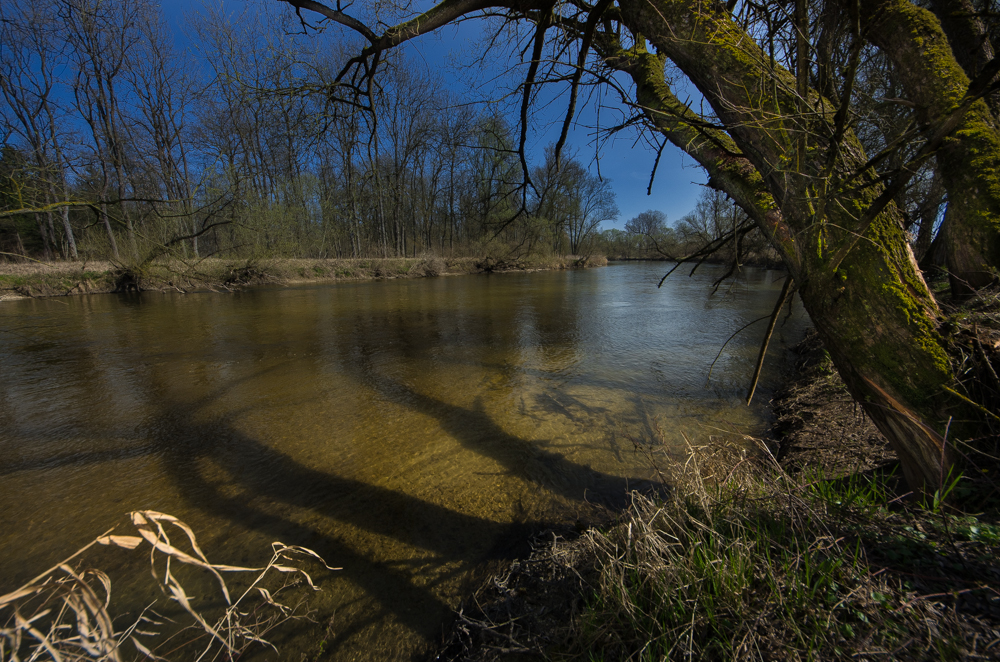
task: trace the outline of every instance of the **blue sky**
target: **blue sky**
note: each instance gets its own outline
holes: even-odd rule
[[[623,118],[619,105],[609,93],[601,100],[600,119],[595,103],[578,109],[577,118],[566,145],[582,163],[589,165],[592,173],[609,178],[616,193],[620,214],[618,220],[603,227],[623,227],[627,220],[648,209],[657,209],[666,213],[671,224],[692,210],[707,178],[703,170],[675,146],[667,145],[661,157],[651,195],[646,194],[656,154],[645,140],[639,140],[635,131],[627,130],[609,138],[602,136],[599,145],[595,139],[595,126],[604,128],[618,124]],[[468,98],[488,94],[489,83],[497,80],[497,85],[510,87],[523,80],[525,67],[509,75],[507,62],[498,63],[495,71],[487,72],[456,68],[453,63],[471,60],[463,53],[476,53],[483,22],[464,22],[461,27],[449,26],[435,33],[408,42],[405,46],[409,54],[438,69],[448,80],[453,90]],[[545,108],[535,113],[528,136],[529,157],[540,163],[545,146],[557,142],[569,99],[568,85],[549,85],[541,101]],[[515,118],[520,102],[520,96],[506,104]]]
[[[665,211],[671,224],[692,210],[706,180],[705,172],[675,147],[669,145],[663,150],[651,196],[646,192],[656,153],[644,140],[637,140],[636,132],[628,130],[609,138],[603,136],[597,144],[594,127],[599,124],[603,128],[617,124],[623,117],[614,96],[604,95],[598,108],[596,102],[579,108],[577,120],[570,133],[567,148],[594,173],[611,180],[620,213],[618,219],[604,224],[604,229],[615,227],[622,228],[627,220],[648,209]],[[519,100],[501,99],[524,76],[524,69],[511,71],[507,62],[496,62],[491,71],[468,66],[473,54],[479,52],[479,43],[485,23],[477,20],[443,28],[437,32],[408,42],[404,47],[405,52],[441,75],[452,90],[470,101],[493,101],[507,111],[515,126]],[[568,100],[568,84],[550,85],[543,93],[542,106],[532,118],[528,135],[529,161],[540,163],[545,146],[557,141]],[[228,12],[252,11],[273,0],[176,0],[160,4],[181,46],[185,41],[185,15],[206,5],[221,6]]]

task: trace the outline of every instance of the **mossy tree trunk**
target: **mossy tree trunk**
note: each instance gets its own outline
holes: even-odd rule
[[[861,3],[861,17],[867,38],[890,58],[929,140],[936,140],[935,133],[944,130],[948,135],[936,150],[938,167],[949,195],[946,223],[945,244],[953,291],[957,294],[967,294],[992,282],[1000,265],[1000,135],[995,118],[984,99],[970,101],[970,81],[952,51],[951,46],[936,16],[906,0],[881,0]]]
[[[800,296],[850,390],[899,454],[908,483],[916,490],[934,490],[951,462],[943,440],[951,412],[943,389],[953,377],[937,327],[938,310],[914,260],[897,211],[891,202],[871,220],[864,217],[883,189],[865,169],[866,155],[848,130],[834,145],[836,105],[813,94],[806,101],[813,113],[800,114],[795,78],[775,64],[723,11],[708,9],[694,0],[655,0],[622,4],[622,21],[680,68],[702,92],[727,130],[729,142],[709,131],[698,140],[683,137],[676,126],[683,115],[663,79],[663,68],[648,61],[653,56],[632,49],[628,71],[636,82],[639,101],[658,128],[698,158],[709,171],[713,182],[737,200],[769,235],[799,286]],[[855,241],[856,231],[864,232],[864,241]],[[684,125],[692,132],[698,126],[693,121]]]
[[[994,58],[994,48],[982,19],[970,0],[931,0],[930,7],[940,22],[947,37],[956,60],[962,67],[969,79],[973,79],[980,75]],[[994,92],[985,97],[995,116],[1000,110],[1000,97]]]

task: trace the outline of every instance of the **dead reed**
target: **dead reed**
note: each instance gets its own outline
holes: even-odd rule
[[[203,553],[191,528],[173,516],[149,510],[129,514],[137,535],[118,535],[108,532],[11,593],[0,597],[0,662],[47,660],[55,662],[86,660],[119,661],[126,658],[203,660],[236,659],[253,646],[275,648],[265,637],[287,620],[305,618],[301,605],[290,606],[274,599],[283,588],[299,583],[318,591],[310,575],[294,562],[310,559],[333,571],[315,552],[303,547],[272,543],[272,557],[264,567],[251,568],[211,563]],[[96,544],[133,551],[143,547],[149,545],[150,571],[162,594],[188,616],[188,623],[176,623],[158,613],[151,603],[136,620],[124,628],[116,629],[110,607],[112,595],[112,580],[103,570],[74,568],[73,562]],[[225,605],[220,614],[199,610],[196,600],[182,584],[176,571],[178,565],[204,570],[215,580]],[[253,580],[233,600],[223,574],[228,573],[249,573]]]
[[[786,475],[761,442],[733,465],[733,448],[721,450],[732,470],[720,482],[705,449],[692,449],[686,462],[672,466],[675,489],[667,500],[634,495],[632,508],[619,524],[607,530],[589,530],[584,537],[595,558],[589,605],[576,623],[579,647],[596,660],[644,660],[983,659],[1000,657],[1000,578],[996,562],[999,529],[985,520],[943,512],[936,503],[927,508],[894,501],[887,475],[859,475],[832,481],[818,475]]]

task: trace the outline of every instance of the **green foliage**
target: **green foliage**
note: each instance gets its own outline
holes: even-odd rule
[[[842,511],[857,510],[868,512],[882,508],[891,497],[888,486],[895,478],[895,467],[887,472],[882,470],[869,474],[853,474],[832,480],[825,478],[819,470],[807,471],[803,476],[809,493],[824,503],[826,507]]]

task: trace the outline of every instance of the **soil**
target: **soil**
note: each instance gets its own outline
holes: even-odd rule
[[[776,420],[772,428],[772,436],[778,443],[778,460],[788,473],[815,472],[831,478],[885,468],[897,463],[897,458],[885,439],[847,390],[815,331],[811,329],[795,351],[797,358],[792,378],[771,404]]]

